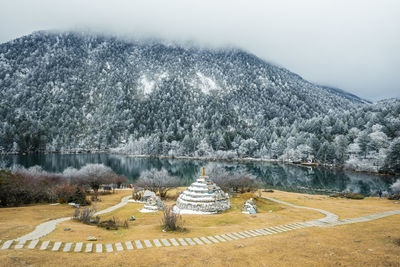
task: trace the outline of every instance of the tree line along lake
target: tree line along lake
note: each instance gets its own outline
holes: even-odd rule
[[[79,169],[87,164],[94,163],[100,163],[110,167],[118,174],[128,177],[128,183],[133,183],[140,175],[143,171],[155,168],[159,170],[165,168],[171,175],[179,177],[182,181],[182,185],[187,185],[194,181],[202,167],[206,167],[209,164],[215,164],[230,171],[237,171],[241,170],[250,173],[263,183],[264,187],[289,191],[294,191],[310,193],[329,193],[347,191],[355,192],[367,195],[374,194],[380,190],[384,192],[389,190],[391,184],[395,181],[395,177],[364,173],[352,172],[343,170],[320,167],[301,166],[266,162],[249,162],[247,163],[216,161],[211,162],[198,160],[176,159],[164,159],[136,157],[117,155],[104,153],[102,154],[52,154],[0,155],[0,161],[4,167],[10,167],[21,166],[28,168],[37,165],[49,172],[63,172],[66,168],[71,167]]]

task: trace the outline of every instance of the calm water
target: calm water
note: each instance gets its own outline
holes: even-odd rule
[[[298,191],[311,193],[326,192],[331,192],[347,190],[368,195],[378,190],[387,191],[395,179],[392,177],[382,177],[382,176],[328,169],[326,168],[304,167],[290,165],[266,163],[250,163],[244,164],[240,163],[210,162],[191,160],[140,158],[136,158],[116,155],[104,154],[72,154],[68,155],[52,154],[39,154],[35,155],[4,155],[0,156],[0,162],[9,167],[15,165],[21,165],[27,168],[36,165],[41,166],[44,170],[52,172],[61,172],[68,167],[80,168],[89,163],[102,163],[112,168],[116,173],[126,176],[131,183],[139,177],[142,171],[154,168],[159,169],[164,168],[168,170],[170,174],[181,178],[186,185],[194,180],[201,168],[209,164],[217,164],[227,169],[233,171],[243,169],[253,174],[270,188],[275,188],[290,191]]]

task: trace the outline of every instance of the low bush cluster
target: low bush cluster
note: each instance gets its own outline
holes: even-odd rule
[[[0,170],[0,206],[6,207],[23,205],[35,203],[57,202],[64,203],[73,202],[82,205],[87,205],[91,203],[86,200],[86,193],[84,189],[76,185],[64,184],[62,179],[56,175],[39,175],[32,172],[18,171],[14,173],[9,170]]]
[[[400,193],[394,193],[396,194],[392,194],[388,196],[388,199],[391,200],[400,200]]]
[[[342,198],[355,199],[360,200],[365,198],[365,196],[361,194],[357,193],[349,192],[351,193],[336,193],[329,196],[332,197],[338,197]]]
[[[183,225],[184,223],[182,218],[181,215],[174,213],[171,207],[172,206],[168,206],[164,209],[163,213],[163,217],[161,220],[161,225],[163,230],[166,231],[182,231],[184,230]]]
[[[125,218],[125,221],[115,217],[112,217],[112,219],[102,221],[97,223],[97,226],[109,230],[117,230],[120,228],[129,228],[128,222]]]
[[[109,185],[110,188],[119,187],[126,181],[126,178],[115,174],[110,168],[100,164],[89,164],[79,169],[68,168],[62,173],[52,173],[44,171],[41,167],[36,166],[26,169],[22,167],[13,172],[9,170],[0,170],[0,206],[6,207],[9,206],[17,206],[36,203],[56,202],[63,203],[73,202],[82,205],[87,205],[91,203],[87,200],[87,194],[86,187],[88,191],[93,190],[93,200],[97,201],[98,191],[101,185]],[[105,192],[105,194],[111,194],[111,192]]]
[[[91,208],[87,207],[86,207],[82,209],[80,208],[76,208],[73,218],[74,219],[80,222],[82,222],[88,224],[93,222],[92,218],[96,212],[96,207]]]

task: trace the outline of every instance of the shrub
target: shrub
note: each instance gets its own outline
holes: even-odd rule
[[[57,202],[62,203],[67,203],[72,202],[72,198],[76,190],[76,186],[65,184],[58,186],[55,191]]]
[[[46,177],[39,177],[31,175],[26,175],[22,173],[13,173],[8,170],[0,170],[0,206],[17,206],[25,204],[45,202],[55,201],[55,197],[52,189],[53,185],[52,181],[47,179]]]
[[[100,227],[104,228],[108,230],[118,230],[119,227],[126,228],[128,228],[129,227],[128,222],[125,218],[125,220],[121,220],[115,217],[114,217],[111,219],[102,221],[97,224],[98,227]]]
[[[336,197],[352,199],[358,199],[356,200],[364,199],[365,197],[364,195],[357,193],[349,192],[351,193],[339,193],[331,194],[330,197]]]
[[[271,189],[265,189],[261,192],[267,192],[272,193],[275,191]]]
[[[183,221],[181,215],[174,213],[171,207],[172,206],[168,206],[164,209],[163,213],[163,217],[161,221],[162,229],[166,231],[180,231],[184,230],[183,225]]]
[[[392,194],[388,196],[388,199],[391,200],[400,200],[400,193],[396,193],[398,194]]]
[[[90,203],[91,202],[87,200],[85,190],[80,187],[74,185],[70,185],[65,184],[58,186],[55,191],[57,202],[62,203],[67,203],[71,202],[82,205],[89,205]]]
[[[91,219],[94,215],[96,213],[96,209],[95,207],[91,208],[87,207],[81,210],[80,208],[76,208],[73,218],[78,221],[88,224],[89,224]]]

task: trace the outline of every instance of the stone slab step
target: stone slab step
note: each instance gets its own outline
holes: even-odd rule
[[[240,238],[245,238],[243,237],[237,237],[237,236],[230,233],[228,233],[225,235],[226,234],[221,235],[221,236],[229,241],[233,240],[231,239],[235,240],[238,240]]]
[[[182,238],[178,238],[178,240],[182,246],[188,246],[187,242]]]
[[[270,229],[274,230],[274,231],[279,233],[284,232],[282,229],[278,229],[277,227],[270,227]]]
[[[200,238],[204,243],[208,244],[212,244],[212,242],[205,237],[200,237]]]
[[[290,225],[285,225],[286,228],[293,230],[298,229],[294,226]]]
[[[143,245],[141,244],[140,240],[136,240],[134,241],[137,249],[143,249]]]
[[[106,252],[110,253],[113,252],[113,248],[112,244],[107,244],[105,245],[106,249]]]
[[[4,250],[9,249],[14,241],[15,240],[8,240],[4,242],[1,248],[1,250]]]
[[[232,233],[236,235],[238,234],[244,237],[244,238],[248,238],[252,237],[242,232],[237,232],[239,233]]]
[[[33,240],[32,240],[28,246],[27,248],[30,249],[34,249],[39,242],[39,240],[37,239]]]
[[[169,240],[166,239],[161,239],[161,241],[164,245],[164,246],[168,247],[172,245],[167,241]]]
[[[62,244],[62,242],[55,242],[51,250],[54,251],[59,251],[60,248]]]
[[[83,243],[81,242],[79,242],[75,244],[74,252],[81,252],[82,250]]]
[[[125,244],[128,250],[133,250],[134,248],[131,242],[132,241],[126,241]]]
[[[85,248],[85,252],[87,253],[92,252],[93,248],[93,243],[87,243]]]
[[[259,230],[253,230],[261,234],[262,235],[268,235],[272,233],[269,233],[261,229],[257,229]]]
[[[186,241],[191,245],[196,245],[196,243],[190,238],[186,238]]]
[[[271,234],[275,234],[280,233],[278,231],[274,230],[270,227],[271,228],[266,228],[262,230],[264,230],[273,233]]]
[[[25,244],[27,240],[22,240],[16,245],[15,245],[14,249],[22,249]]]
[[[251,230],[248,230],[243,232],[254,237],[261,235],[257,233],[257,234],[252,232]]]
[[[46,241],[42,242],[41,247],[40,245],[40,250],[46,250],[50,242],[51,241]]]
[[[73,243],[66,243],[64,247],[63,252],[69,252],[71,250],[72,244]]]
[[[215,243],[219,243],[219,241],[213,237],[211,236],[207,236],[208,239]]]
[[[145,240],[143,241],[146,247],[148,248],[153,247],[152,242],[151,244],[150,240]]]
[[[124,248],[123,247],[121,243],[119,242],[117,243],[115,243],[116,250],[119,251],[123,251]]]
[[[224,240],[224,238],[221,238],[223,237],[219,235],[215,235],[215,238],[222,242],[226,242],[227,240],[230,241],[230,238],[226,238],[226,235]]]
[[[200,239],[196,237],[197,238],[193,238],[193,239],[196,243],[200,245],[204,245],[204,244]]]
[[[170,240],[173,245],[175,246],[179,246],[179,244],[176,240],[175,238],[171,238]]]
[[[285,232],[289,230],[286,230],[278,226],[275,226],[274,228],[281,231],[281,232]]]
[[[154,239],[153,242],[154,243],[156,247],[161,247],[162,245],[158,239]]]
[[[101,244],[96,244],[96,253],[102,253],[103,251],[103,245]]]

